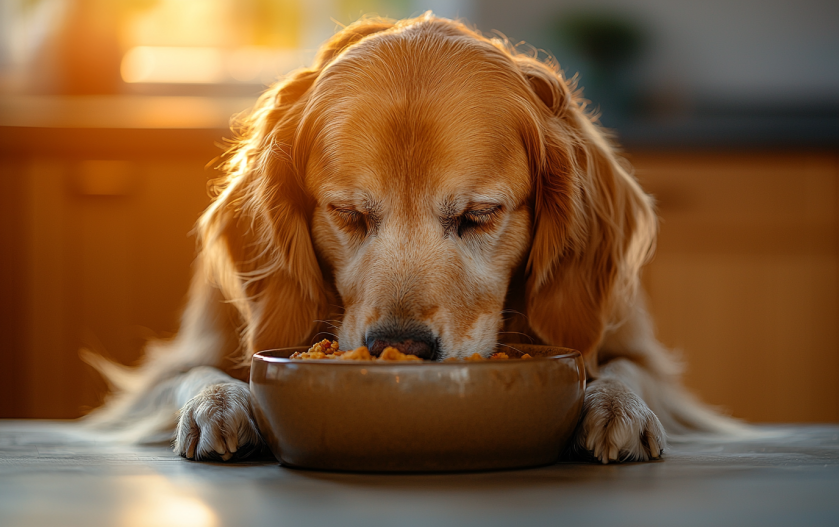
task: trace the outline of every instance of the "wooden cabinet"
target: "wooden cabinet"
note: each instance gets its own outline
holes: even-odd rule
[[[657,256],[645,271],[644,280],[661,341],[681,354],[686,364],[685,382],[705,400],[750,421],[800,422],[839,421],[839,235],[837,209],[837,156],[832,154],[648,153],[630,155],[640,181],[658,199],[661,222]]]
[[[25,232],[17,251],[24,268],[11,287],[17,290],[23,317],[11,331],[22,335],[15,350],[7,350],[3,357],[23,352],[25,359],[13,382],[23,390],[15,399],[20,406],[6,410],[6,415],[37,417],[74,417],[100,402],[104,386],[90,368],[79,360],[79,349],[85,347],[127,364],[135,363],[146,338],[168,336],[176,331],[179,311],[185,295],[195,248],[195,238],[189,234],[198,215],[209,202],[206,190],[208,172],[204,170],[205,159],[120,160],[129,174],[130,186],[103,193],[83,186],[90,160],[34,160],[18,165],[16,175],[24,179],[21,216],[14,219],[16,226]]]
[[[0,350],[0,417],[72,418],[101,403],[106,387],[98,374],[80,360],[79,349],[87,348],[125,364],[136,364],[146,339],[171,336],[176,332],[195,255],[194,223],[210,201],[207,190],[209,180],[219,175],[208,164],[222,152],[218,145],[231,132],[223,130],[228,118],[208,121],[206,105],[189,115],[189,99],[180,104],[175,100],[161,110],[166,119],[153,120],[154,111],[141,111],[143,101],[108,99],[104,105],[86,98],[76,102],[46,105],[60,122],[52,128],[39,121],[30,126],[0,126],[0,177],[4,191],[0,196],[0,290],[2,310],[0,329],[5,338]],[[141,122],[126,122],[128,104]],[[235,111],[225,107],[215,112],[228,116]],[[13,112],[4,112],[0,119],[15,119]],[[238,100],[235,105],[239,110],[247,106]],[[33,111],[31,119],[44,118]],[[87,122],[92,114],[99,122]]]

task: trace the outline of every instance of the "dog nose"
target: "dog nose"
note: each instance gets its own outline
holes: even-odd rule
[[[377,357],[387,347],[392,347],[398,349],[401,353],[413,355],[426,360],[434,360],[437,356],[437,350],[436,341],[431,334],[413,333],[406,334],[370,333],[365,339],[366,344],[371,354]]]

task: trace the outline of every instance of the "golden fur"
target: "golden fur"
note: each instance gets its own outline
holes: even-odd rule
[[[491,353],[498,343],[514,346],[521,339],[576,348],[584,353],[590,382],[576,446],[602,461],[658,458],[670,433],[723,429],[729,424],[703,408],[678,387],[676,365],[655,340],[639,289],[639,272],[652,253],[657,227],[653,206],[611,144],[584,109],[583,101],[556,65],[517,53],[504,41],[486,38],[459,23],[427,15],[403,21],[363,20],[344,29],[323,45],[312,67],[296,71],[262,95],[239,129],[240,138],[227,154],[217,197],[198,223],[201,251],[181,332],[172,342],[157,345],[141,369],[131,372],[92,358],[114,381],[118,395],[92,419],[112,423],[134,422],[134,431],[170,430],[177,424],[175,450],[188,458],[229,457],[260,441],[247,406],[247,386],[216,369],[247,362],[259,350],[307,344],[334,324],[344,348],[362,346],[376,327],[408,334],[418,327],[432,336],[437,358]]]

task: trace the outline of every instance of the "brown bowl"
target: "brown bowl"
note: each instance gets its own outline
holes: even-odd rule
[[[581,412],[585,387],[584,365],[579,352],[565,348],[516,344],[516,348],[535,357],[529,360],[493,360],[470,362],[382,362],[286,359],[294,352],[308,348],[292,348],[260,352],[253,356],[250,383],[253,409],[260,431],[275,455],[284,465],[318,469],[356,471],[451,471],[514,468],[555,463],[574,430]]]

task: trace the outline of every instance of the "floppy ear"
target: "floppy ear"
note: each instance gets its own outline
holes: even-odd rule
[[[322,275],[311,239],[310,226],[313,204],[304,189],[305,145],[298,145],[296,139],[310,91],[321,72],[343,51],[366,36],[392,27],[392,23],[381,18],[357,22],[344,29],[322,46],[312,68],[299,70],[261,96],[251,114],[243,120],[238,131],[240,137],[226,155],[222,168],[228,173],[217,185],[219,195],[199,221],[198,232],[202,250],[201,257],[209,279],[222,291],[226,301],[233,303],[241,314],[245,361],[258,350],[298,345],[307,342],[317,326],[328,314],[328,303]]]
[[[534,233],[528,263],[527,303],[529,325],[543,341],[580,350],[584,355],[589,372],[596,375],[597,349],[605,331],[621,322],[637,291],[640,269],[652,253],[657,225],[651,201],[619,159],[610,143],[589,116],[585,114],[578,99],[556,68],[525,57],[516,57],[517,62],[528,80],[538,109],[536,146],[531,148],[531,168],[534,179]]]

